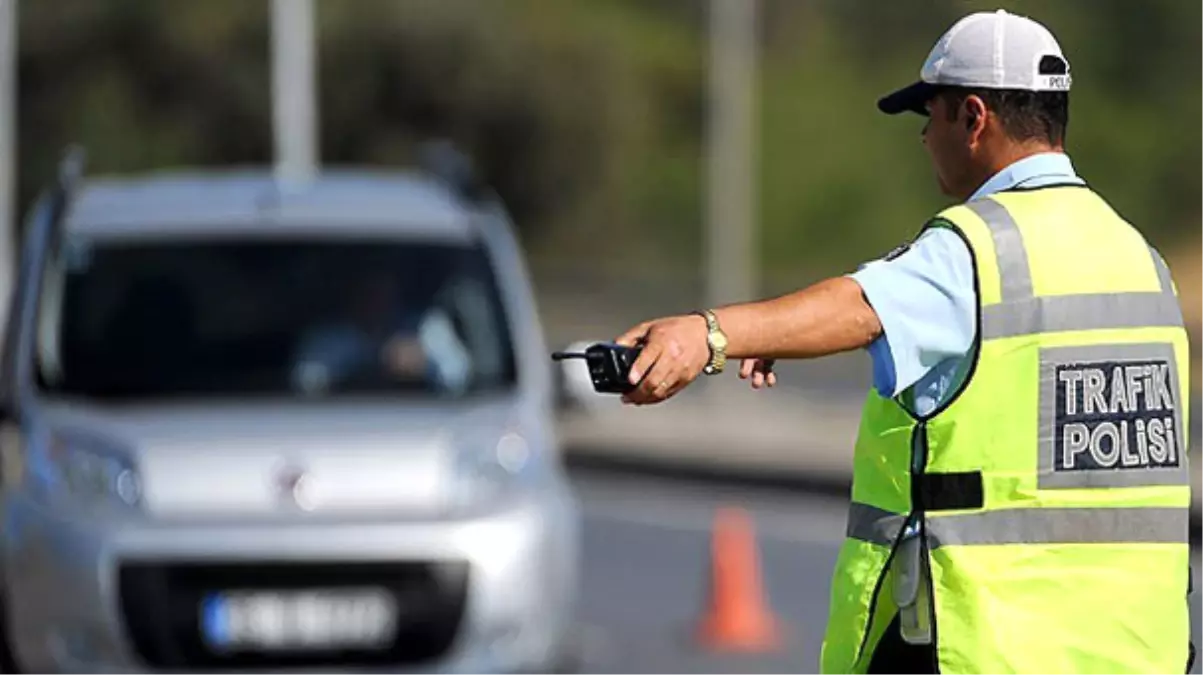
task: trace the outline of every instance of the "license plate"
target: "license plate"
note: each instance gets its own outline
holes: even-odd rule
[[[379,589],[332,589],[330,590],[229,592],[212,594],[204,599],[200,611],[203,637],[210,647],[220,651],[247,650],[295,650],[370,648],[382,646],[394,636],[397,618],[397,608],[392,595]]]

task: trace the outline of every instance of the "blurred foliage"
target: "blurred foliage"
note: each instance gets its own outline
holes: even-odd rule
[[[602,268],[653,262],[659,270],[697,270],[701,249],[706,83],[706,4],[695,0],[325,0],[319,3],[321,130],[324,162],[398,164],[408,161],[416,139],[449,135],[470,151],[509,204],[536,261]],[[895,246],[943,204],[918,139],[919,119],[879,115],[876,97],[913,79],[933,42],[960,14],[997,5],[1037,17],[1058,34],[1075,73],[1068,148],[1081,174],[1161,247],[1196,241],[1199,233],[1201,128],[1200,3],[1177,0],[1097,0],[889,3],[872,0],[763,0],[760,93],[760,239],[767,287],[778,288],[848,269]],[[264,164],[272,158],[267,1],[29,0],[20,3],[19,200],[26,207],[68,141],[87,145],[96,172],[145,170],[178,165]]]

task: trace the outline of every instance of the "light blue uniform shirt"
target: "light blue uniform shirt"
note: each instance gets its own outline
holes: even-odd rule
[[[859,283],[883,326],[883,334],[867,347],[873,363],[873,385],[880,395],[890,398],[903,394],[900,400],[917,414],[925,417],[939,407],[958,388],[968,366],[975,335],[976,303],[972,257],[960,235],[943,228],[932,228],[920,236],[903,253],[867,263],[850,276]],[[1067,155],[1047,152],[1019,160],[991,177],[971,196],[970,200],[1015,187],[1030,187],[1069,182],[1082,184]]]

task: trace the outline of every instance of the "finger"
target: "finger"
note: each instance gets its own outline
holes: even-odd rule
[[[742,359],[739,375],[740,379],[747,379],[752,373],[756,365],[756,360],[752,359]]]
[[[768,387],[773,387],[776,383],[777,378],[774,371],[775,361],[771,360],[766,360],[762,362],[761,366],[765,376],[765,382]]]
[[[665,400],[671,398],[686,387],[692,382],[691,380],[679,379],[669,390],[664,397]]]
[[[661,345],[657,343],[650,343],[644,347],[639,356],[632,365],[629,372],[628,382],[633,385],[639,385],[644,378],[646,373],[650,371],[660,358],[662,351]]]
[[[694,382],[701,374],[701,368],[695,364],[691,365],[688,361],[682,359],[675,362],[675,378],[668,387],[667,391],[664,395],[662,400],[670,398]]]
[[[647,402],[644,394],[639,388],[634,388],[621,395],[622,401],[627,404],[638,405],[642,405]]]
[[[614,341],[618,344],[629,347],[635,346],[641,339],[645,337],[653,321],[645,321],[630,329]]]
[[[680,379],[677,373],[677,368],[669,359],[661,358],[649,371],[638,386],[643,398],[649,402],[657,402],[663,400],[670,389]]]
[[[642,406],[649,405],[660,402],[666,395],[659,392],[658,389],[664,389],[651,386],[647,377],[638,387],[637,387],[624,395],[624,401],[637,406]]]
[[[658,401],[662,402],[671,398],[691,384],[694,378],[690,377],[688,369],[680,371],[676,379],[671,382],[662,393],[658,391]]]
[[[652,397],[657,401],[663,401],[682,386],[689,383],[689,369],[683,359],[662,356],[656,365],[645,380],[645,384],[649,385]]]
[[[662,382],[666,382],[671,360],[666,354],[661,351],[655,361],[648,366],[641,376],[638,382],[634,382],[634,388],[628,394],[636,404],[644,405],[659,401],[657,390],[667,388],[667,384],[663,387],[659,386]]]
[[[656,402],[660,402],[669,398],[677,390],[680,380],[661,380],[654,388],[651,395],[651,399]]]
[[[687,362],[683,361],[677,365],[676,377],[671,383],[666,397],[670,397],[691,384],[700,376],[700,369],[690,365]]]

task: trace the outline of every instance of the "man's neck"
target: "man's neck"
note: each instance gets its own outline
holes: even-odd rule
[[[973,187],[962,199],[967,199],[991,178],[1017,162],[1032,156],[1049,153],[1064,153],[1064,147],[1060,145],[1053,145],[1043,142],[1034,142],[1019,143],[1009,142],[990,154],[979,170],[979,178],[975,183]]]
[[[1055,146],[1042,142],[1031,142],[1022,144],[1016,143],[1008,144],[997,153],[993,154],[986,166],[986,174],[982,182],[1015,163],[1032,156],[1049,153],[1064,153],[1064,148],[1060,146]]]

